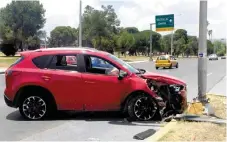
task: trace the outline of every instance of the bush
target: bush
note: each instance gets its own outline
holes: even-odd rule
[[[7,56],[14,56],[15,55],[17,51],[14,45],[12,44],[1,44],[0,46],[1,52],[2,52]]]

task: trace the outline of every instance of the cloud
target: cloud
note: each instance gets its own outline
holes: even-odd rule
[[[124,0],[129,3],[134,3],[129,6],[124,5],[119,8],[118,13],[120,19],[123,26],[131,26],[138,27],[140,30],[149,29],[149,23],[155,22],[155,15],[175,14],[175,29],[182,28],[187,30],[189,34],[198,36],[199,28],[199,6],[200,0],[129,0]],[[226,0],[208,0],[208,20],[210,23],[209,28],[213,29],[214,33],[213,37],[220,38],[225,37],[227,33],[221,31],[221,29],[226,30]],[[166,32],[159,32],[162,34],[166,34]]]
[[[155,22],[155,15],[170,14],[175,14],[175,29],[182,28],[187,30],[189,34],[198,36],[199,26],[199,4],[200,0],[82,0],[83,4],[82,6],[83,10],[86,5],[89,5],[97,9],[100,9],[102,4],[110,4],[114,5],[114,7],[123,27],[129,26],[138,27],[139,30],[149,29],[149,23]],[[79,19],[79,0],[40,0],[46,10],[45,16],[47,20],[44,28],[48,33],[52,30],[57,26],[61,26],[65,25],[67,26],[78,27]],[[226,29],[226,6],[227,0],[208,0],[208,20],[210,23],[209,28],[213,30],[213,37],[217,38],[221,38],[226,37]],[[3,7],[12,0],[0,0],[0,7]]]

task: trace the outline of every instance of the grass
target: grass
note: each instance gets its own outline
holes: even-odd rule
[[[223,119],[226,119],[226,98],[227,97],[223,96],[209,95],[211,94],[207,95],[207,96],[210,100],[210,102],[214,109],[215,113],[216,116]]]
[[[219,125],[221,124],[216,124],[204,122],[187,122],[181,121],[177,123],[177,124],[170,132],[163,136],[159,141],[225,141],[226,139],[226,126],[225,124]],[[210,98],[211,105],[212,105],[215,111],[215,115],[221,118],[226,119],[226,106],[225,101],[226,103],[226,97],[212,95],[208,95],[208,98]]]
[[[149,59],[149,57],[143,56],[125,56],[127,57],[123,56],[120,56],[120,60],[121,59],[127,62],[138,61],[150,60]]]
[[[14,56],[10,56],[8,57],[4,55],[4,54],[0,52],[0,68],[7,68],[8,67],[16,61],[20,56],[18,55]]]

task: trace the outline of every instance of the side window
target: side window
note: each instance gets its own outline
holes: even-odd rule
[[[44,56],[40,56],[33,59],[32,61],[37,67],[42,69],[46,68],[49,63],[53,57],[52,55],[42,55]]]
[[[93,56],[85,56],[85,62],[86,72],[89,73],[98,74],[102,74],[112,76],[118,76],[119,72],[119,69],[107,61],[101,58]]]
[[[113,68],[113,65],[112,65],[106,61],[97,57],[90,57],[91,59],[91,64],[92,68],[103,68],[104,69]]]
[[[77,71],[77,56],[75,55],[55,55],[52,60],[49,66],[50,69],[67,70],[65,71]]]

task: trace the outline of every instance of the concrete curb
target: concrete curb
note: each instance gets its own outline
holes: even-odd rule
[[[153,135],[147,138],[146,141],[153,142],[154,141],[158,141],[160,139],[172,129],[177,123],[177,121],[176,120],[172,120],[172,121],[168,123],[161,129]]]

